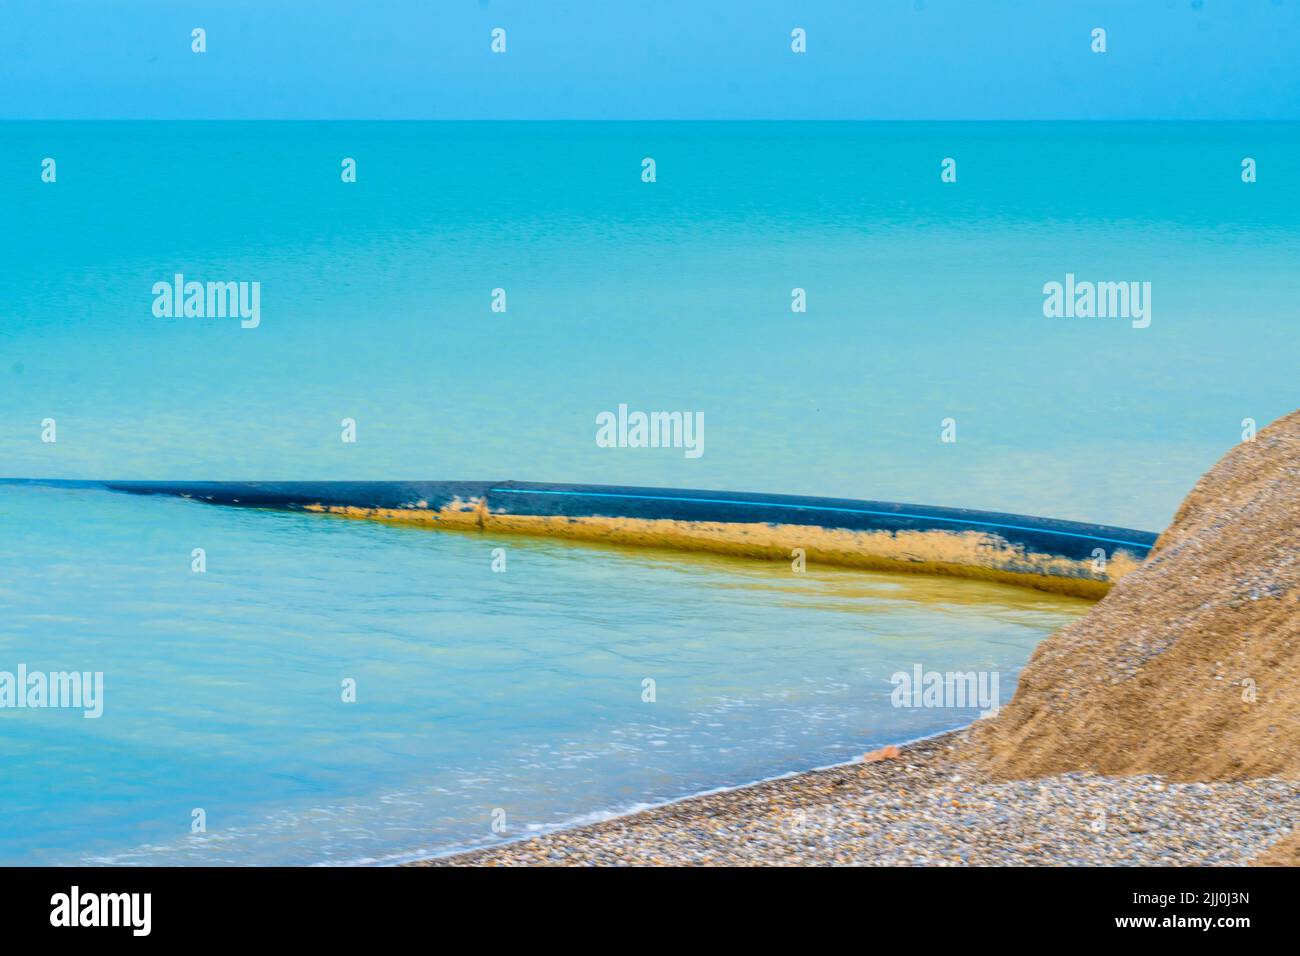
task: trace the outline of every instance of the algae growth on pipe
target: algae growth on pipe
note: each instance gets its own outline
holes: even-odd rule
[[[520,482],[446,481],[204,482],[97,481],[93,482],[44,482],[139,494],[180,496],[215,504],[300,511],[429,527],[557,537],[630,545],[678,549],[787,561],[801,553],[806,562],[891,571],[914,571],[1002,581],[1059,593],[1098,598],[1144,560],[1158,537],[1152,532],[1029,516],[878,501],[703,490]]]

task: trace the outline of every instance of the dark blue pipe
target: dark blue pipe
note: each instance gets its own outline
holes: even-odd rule
[[[431,481],[187,482],[108,481],[94,482],[46,481],[33,483],[102,488],[137,494],[179,495],[218,504],[298,510],[313,506],[379,509],[441,508],[455,501],[484,500],[492,514],[573,517],[594,517],[798,525],[857,531],[975,531],[993,534],[1027,551],[1085,560],[1100,546],[1107,554],[1126,549],[1138,560],[1144,559],[1158,538],[1155,533],[1124,528],[1002,513],[876,501],[756,493],[613,486],[516,482]]]

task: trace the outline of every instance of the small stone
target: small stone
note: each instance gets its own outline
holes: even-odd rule
[[[868,753],[864,755],[863,761],[867,763],[872,763],[897,758],[900,754],[899,748],[893,745],[888,745],[884,747]]]

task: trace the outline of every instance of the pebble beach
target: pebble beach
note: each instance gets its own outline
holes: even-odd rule
[[[424,861],[418,866],[819,865],[904,866],[911,865],[1244,866],[1288,835],[1300,820],[1300,782],[1274,779],[1208,783],[1175,783],[1150,775],[1114,778],[1078,773],[1011,782],[982,778],[957,757],[968,731],[962,730],[903,747],[892,757],[819,770],[689,799],[607,821],[473,852]]]

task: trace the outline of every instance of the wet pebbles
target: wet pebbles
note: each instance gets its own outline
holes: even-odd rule
[[[955,762],[954,749],[965,730],[903,748],[896,758],[812,772],[680,802],[612,820],[418,865],[1243,865],[1288,834],[1300,818],[1300,783],[1266,779],[1216,783],[1172,783],[1153,776],[1110,778],[1077,773],[1013,782],[992,782],[971,776],[971,765]]]

